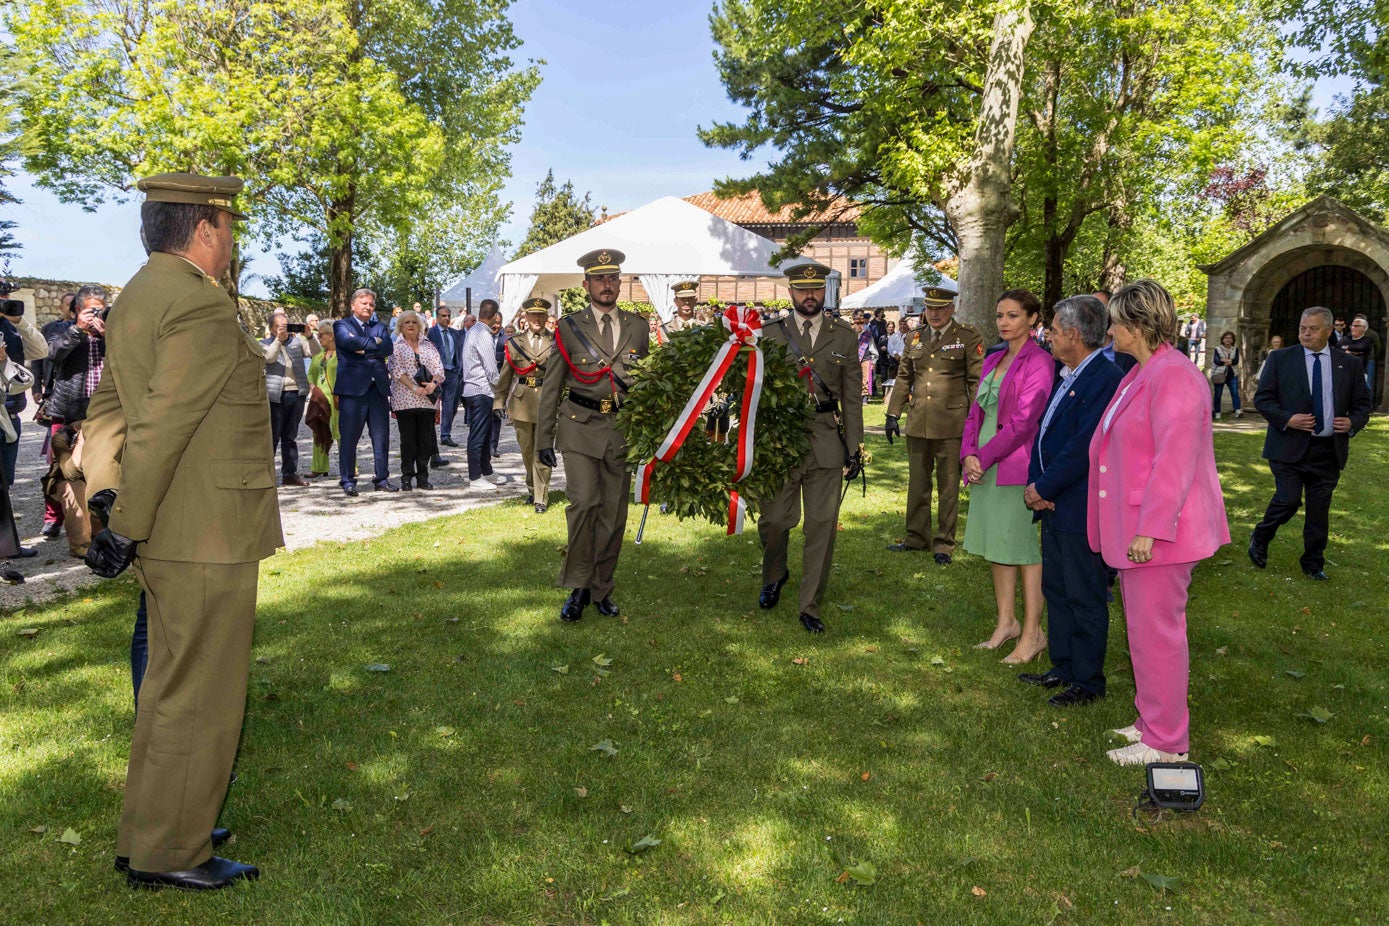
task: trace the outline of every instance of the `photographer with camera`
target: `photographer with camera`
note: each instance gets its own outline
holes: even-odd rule
[[[24,318],[25,307],[23,301],[8,298],[13,288],[7,283],[0,283],[0,374],[5,378],[4,405],[8,427],[0,429],[0,460],[3,464],[3,480],[5,487],[14,483],[20,428],[19,413],[27,407],[26,391],[33,386],[33,377],[24,366],[25,361],[40,361],[48,357],[48,346],[41,332]]]
[[[269,320],[270,336],[261,340],[264,350],[266,384],[269,400],[273,447],[278,447],[281,458],[281,485],[306,487],[309,482],[297,474],[298,455],[297,435],[310,387],[307,370],[307,360],[314,351],[303,335],[304,324],[290,324],[285,313],[275,312]]]

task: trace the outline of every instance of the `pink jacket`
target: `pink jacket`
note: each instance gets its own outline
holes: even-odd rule
[[[1144,367],[1135,366],[1122,380],[1090,443],[1088,542],[1113,569],[1134,568],[1126,554],[1135,535],[1155,538],[1150,565],[1184,564],[1206,559],[1230,539],[1222,491],[1214,457],[1208,382],[1185,354],[1163,344]]]
[[[996,485],[1026,485],[1031,447],[1048,403],[1054,380],[1056,367],[1054,357],[1029,338],[1019,350],[1003,379],[999,396],[998,431],[982,448],[977,444],[985,413],[976,400],[971,402],[962,438],[961,460],[970,455],[978,456],[985,471],[997,464]],[[1000,363],[1006,352],[1000,351],[985,357],[980,375],[980,385]]]

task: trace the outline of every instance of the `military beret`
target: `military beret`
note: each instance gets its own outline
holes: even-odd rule
[[[923,289],[923,303],[930,307],[941,307],[952,305],[956,298],[956,294],[942,288],[928,286]]]
[[[146,194],[146,201],[199,205],[211,205],[239,219],[247,219],[245,215],[234,208],[233,199],[243,190],[244,182],[235,176],[212,177],[191,173],[163,173],[139,180],[136,188]]]
[[[522,308],[529,313],[549,314],[552,304],[551,302],[542,298],[537,297],[528,299],[524,302]]]
[[[615,274],[620,272],[620,265],[625,259],[625,254],[614,249],[598,249],[585,254],[578,259],[577,264],[583,269],[586,276]]]
[[[795,265],[784,270],[788,287],[792,289],[825,289],[825,281],[832,269],[817,262],[812,261]]]
[[[672,285],[673,297],[677,299],[682,298],[697,298],[699,284],[695,281],[681,281]]]

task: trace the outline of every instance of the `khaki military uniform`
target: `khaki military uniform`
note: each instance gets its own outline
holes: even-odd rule
[[[238,325],[236,305],[218,285],[183,258],[156,251],[126,286],[108,322],[106,366],[85,425],[84,460],[89,495],[108,487],[117,493],[109,525],[113,532],[139,542],[134,568],[148,599],[150,659],[140,694],[116,854],[129,857],[132,869],[155,872],[191,869],[211,857],[210,835],[226,793],[243,719],[259,562],[282,545],[262,350]]]
[[[795,341],[808,356],[814,370],[838,402],[844,430],[843,440],[823,388],[816,387],[815,400],[819,408],[810,426],[811,452],[793,472],[777,496],[762,505],[757,528],[763,547],[763,585],[775,583],[788,573],[789,532],[800,521],[804,504],[804,541],[803,570],[799,587],[799,611],[819,618],[821,602],[829,579],[836,537],[846,452],[856,452],[863,436],[861,396],[862,372],[857,357],[857,336],[849,324],[824,314],[813,343],[808,344],[801,330],[794,331]],[[804,320],[794,312],[785,319],[770,323],[763,329],[763,338],[786,344],[791,362],[799,362],[798,352],[788,336],[786,327]]]
[[[672,319],[663,325],[663,329],[668,336],[678,332],[692,329],[701,325],[698,319],[692,316],[691,318],[685,319],[676,314]]]
[[[628,512],[631,476],[627,468],[625,438],[614,417],[623,392],[620,387],[615,394],[607,376],[590,386],[576,380],[556,347],[545,367],[536,432],[536,449],[553,447],[562,453],[566,480],[568,544],[557,587],[590,590],[593,599],[600,602],[611,594]],[[595,371],[611,364],[615,376],[630,384],[632,365],[649,355],[649,325],[642,316],[615,308],[611,311],[612,323],[617,326],[616,349],[603,344],[595,311],[592,306],[561,319],[557,332],[578,371]],[[569,329],[574,325],[598,351],[595,357]]]
[[[524,331],[509,338],[507,344],[511,360],[504,363],[499,380],[494,389],[496,397],[494,409],[504,409],[513,423],[523,459],[527,487],[535,504],[547,505],[552,469],[536,460],[536,435],[541,393],[545,371],[554,347],[554,335],[545,330],[533,335],[528,326]],[[526,369],[534,364],[534,369],[525,376],[517,375],[516,368]]]
[[[909,335],[893,389],[887,401],[889,415],[900,416],[904,406],[911,402],[902,430],[907,442],[909,469],[905,547],[924,550],[929,544],[935,553],[951,554],[954,548],[961,474],[961,441],[970,402],[977,388],[984,354],[979,332],[952,319],[936,338],[934,330],[925,324]],[[936,532],[929,535],[933,469],[939,494]]]

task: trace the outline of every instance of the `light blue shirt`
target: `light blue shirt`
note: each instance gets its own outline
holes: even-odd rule
[[[1332,373],[1329,345],[1316,354],[1304,346],[1304,354],[1309,394],[1312,394],[1312,382],[1314,358],[1320,357],[1321,367],[1323,416],[1324,428],[1320,431],[1314,432],[1314,436],[1323,437],[1332,436],[1334,411]]]
[[[1057,408],[1068,393],[1071,386],[1083,370],[1095,357],[1103,355],[1103,348],[1091,352],[1075,368],[1064,375],[1059,386],[1053,395],[1046,411],[1039,430],[1038,443],[1042,440]]]

